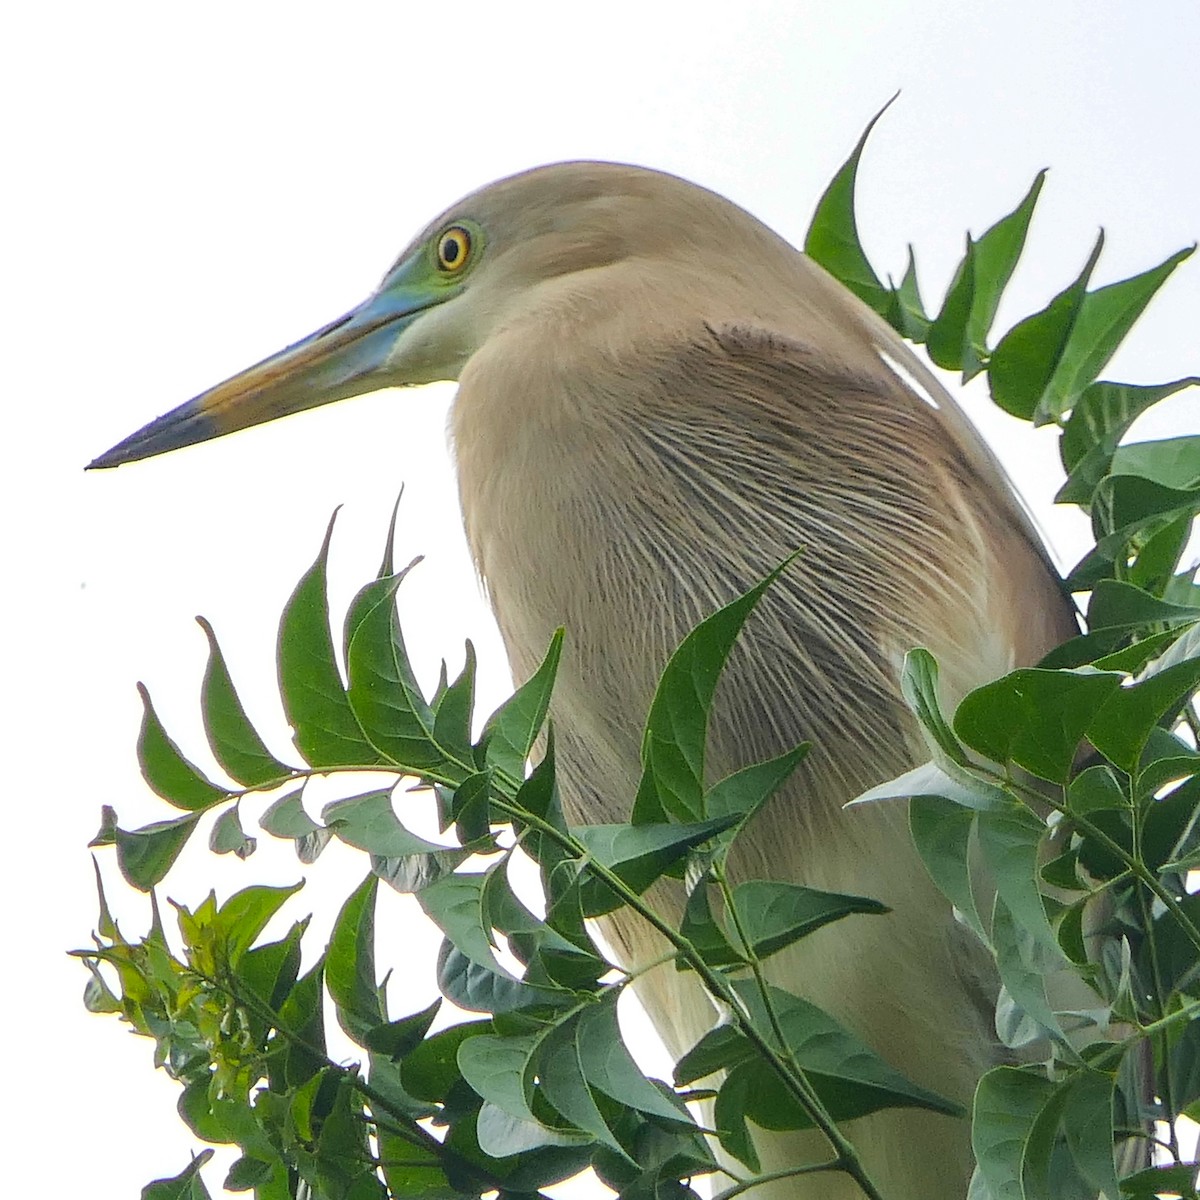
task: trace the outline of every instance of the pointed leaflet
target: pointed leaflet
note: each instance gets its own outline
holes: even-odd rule
[[[423,768],[444,772],[447,768],[447,757],[433,739],[433,714],[419,688],[411,670],[396,611],[394,594],[417,559],[400,573],[370,583],[359,591],[348,612],[344,629],[349,682],[347,694],[353,712],[369,741],[389,760],[418,774]]]
[[[944,369],[961,370],[966,381],[981,370],[987,358],[986,340],[1002,295],[1021,255],[1032,214],[1045,178],[1044,170],[1036,176],[1027,194],[1015,210],[997,222],[976,241],[968,237],[966,254],[953,279],[940,312],[928,331],[926,341],[928,352],[935,363]]]
[[[737,932],[743,933],[756,957],[765,959],[827,924],[852,914],[881,914],[890,911],[885,905],[871,898],[827,892],[788,883],[768,881],[751,881],[740,885],[734,890],[733,901],[738,919],[736,926],[730,921],[729,935],[733,941]]]
[[[141,1200],[211,1200],[210,1194],[199,1174],[199,1169],[215,1154],[212,1149],[204,1149],[178,1176],[153,1181],[142,1190]]]
[[[578,1018],[555,1027],[546,1038],[539,1063],[542,1094],[558,1113],[574,1126],[629,1161],[633,1161],[614,1135],[594,1096],[583,1071]]]
[[[1041,311],[1021,321],[1004,335],[993,352],[988,367],[989,388],[994,402],[1010,414],[1032,421],[1055,373],[1080,310],[1091,275],[1103,247],[1104,237],[1101,233],[1080,275]]]
[[[378,751],[369,743],[351,708],[337,665],[330,631],[326,589],[326,568],[334,522],[332,518],[316,561],[296,586],[280,621],[277,654],[280,691],[287,716],[292,726],[295,744],[307,762],[315,768],[375,764],[381,760]]]
[[[527,761],[548,712],[551,692],[561,654],[564,631],[560,628],[555,633],[543,661],[533,675],[489,717],[481,737],[481,745],[486,746],[485,763],[519,785],[525,778]]]
[[[736,816],[744,820],[759,811],[792,774],[811,748],[810,743],[802,743],[794,749],[773,759],[745,767],[713,785],[703,798],[703,815],[709,818]]]
[[[332,832],[312,819],[303,807],[303,787],[287,793],[272,803],[259,818],[260,827],[271,836],[294,840],[297,856],[305,865],[314,862],[332,836]]]
[[[585,1009],[578,1019],[575,1038],[582,1072],[589,1085],[598,1089],[620,1104],[666,1121],[689,1126],[693,1125],[689,1115],[672,1104],[636,1064],[625,1045],[617,1018],[616,998],[611,998]]]
[[[1069,1058],[1076,1057],[1047,998],[1046,954],[1041,952],[1032,933],[1018,925],[1002,897],[997,895],[994,902],[991,926],[992,945],[1000,978],[1013,1002],[1024,1014],[1058,1042],[1062,1054]],[[1061,950],[1056,940],[1055,947],[1061,956]]]
[[[908,260],[906,270],[898,287],[889,278],[890,290],[890,306],[885,319],[906,339],[918,344],[925,342],[930,325],[930,319],[926,313],[920,296],[913,248],[911,243],[908,248]]]
[[[651,704],[642,743],[643,772],[633,810],[634,825],[666,820],[691,821],[703,815],[704,760],[708,718],[717,683],[737,636],[764,592],[792,562],[790,557],[754,587],[704,620],[687,635],[668,661]]]
[[[934,794],[922,794],[911,797],[909,811],[909,824],[914,843],[929,875],[939,889],[950,901],[982,943],[989,944],[976,903],[970,869],[970,844],[976,818],[973,812],[950,799]]]
[[[390,790],[381,790],[329,803],[322,811],[322,819],[329,830],[341,841],[371,854],[373,870],[398,891],[418,890],[457,867],[467,856],[467,852],[458,848],[440,846],[415,835],[400,822],[395,813]]]
[[[867,140],[875,124],[894,100],[894,96],[868,123],[851,155],[834,177],[819,201],[805,239],[805,253],[881,315],[887,317],[891,304],[891,294],[878,278],[870,264],[860,243],[854,211],[854,194],[858,165]]]
[[[996,763],[1013,762],[1041,778],[1057,783],[1066,782],[1080,742],[1093,717],[1121,684],[1122,676],[1116,673],[1102,673],[1086,668],[1078,672],[1023,668],[969,693],[960,703],[954,717],[954,731],[961,740]]]
[[[972,1144],[981,1174],[993,1200],[1027,1200],[1021,1181],[1023,1157],[1038,1113],[1054,1092],[1054,1085],[1040,1075],[1011,1067],[998,1067],[984,1074],[976,1091],[972,1124]]]
[[[536,1071],[536,1058],[547,1031],[502,1037],[486,1034],[466,1039],[457,1048],[457,1064],[463,1078],[479,1096],[519,1120],[535,1126],[541,1126],[531,1107]]]
[[[366,1033],[365,1043],[369,1050],[394,1060],[404,1058],[418,1046],[427,1034],[442,1005],[442,1001],[438,998],[426,1008],[416,1013],[377,1026]]]
[[[858,805],[896,799],[914,799],[921,798],[944,799],[968,809],[981,809],[1001,807],[1008,803],[1008,797],[1001,789],[974,775],[963,771],[954,779],[934,762],[930,761],[895,778],[873,787],[846,804],[846,809]]]
[[[1149,301],[1179,264],[1191,256],[1194,246],[1177,252],[1158,266],[1138,275],[1087,293],[1083,297],[1052,377],[1038,404],[1034,418],[1054,419],[1069,410],[1086,388],[1096,379]]]
[[[846,1120],[888,1107],[919,1107],[954,1115],[960,1112],[957,1105],[907,1080],[834,1019],[815,1006],[778,988],[768,987],[770,1001],[784,1035],[787,1049],[835,1120]],[[739,1036],[728,1043],[725,1065],[731,1068],[723,1086],[738,1089],[753,1081],[746,1091],[745,1115],[763,1127],[774,1130],[808,1128],[813,1122],[747,1040]],[[755,982],[741,979],[733,984],[758,1029],[773,1040],[772,1025]],[[681,1060],[677,1073],[685,1067],[685,1061],[701,1053],[709,1034]],[[725,1039],[720,1027],[713,1033]]]
[[[167,735],[155,711],[146,687],[140,682],[137,686],[145,710],[136,749],[143,777],[154,792],[177,808],[193,811],[200,811],[217,803],[228,795],[228,791],[209,780],[183,756],[176,745]]]
[[[1200,608],[1168,603],[1129,583],[1117,580],[1103,580],[1098,582],[1091,595],[1087,612],[1088,628],[1093,631],[1107,628],[1134,629],[1156,624],[1174,625],[1191,623],[1200,620]]]
[[[442,689],[434,704],[434,715],[433,738],[448,754],[469,763],[472,755],[471,726],[473,714],[476,667],[476,655],[472,642],[468,639],[465,644],[463,668],[457,678]]]
[[[634,891],[640,893],[687,855],[690,850],[734,825],[739,818],[735,815],[698,823],[647,825],[597,825],[572,828],[571,833],[587,850],[590,857],[611,871]],[[622,899],[602,880],[595,878],[584,883],[584,909],[588,916],[602,915],[621,905]]]
[[[1086,504],[1100,480],[1109,473],[1112,460],[1120,440],[1139,415],[1154,404],[1190,386],[1200,386],[1200,377],[1193,376],[1158,385],[1136,385],[1107,382],[1095,382],[1083,392],[1066,422],[1059,442],[1060,456],[1069,478],[1056,497],[1056,502]]]
[[[977,819],[977,839],[985,863],[993,877],[996,889],[1014,918],[1051,956],[1045,965],[1061,962],[1061,953],[1047,918],[1043,898],[1037,885],[1039,848],[1046,833],[1045,823],[1020,804],[1012,801],[1007,808],[980,812]]]
[[[238,804],[236,802],[219,815],[210,833],[209,846],[211,851],[217,854],[233,853],[244,861],[256,848],[257,842],[255,838],[245,834],[240,821]]]
[[[129,832],[116,827],[114,831],[119,866],[123,876],[130,885],[141,891],[148,891],[163,878],[181,852],[202,814],[197,812],[172,820],[157,822]]]
[[[720,967],[747,962],[743,955],[733,947],[714,918],[709,899],[709,885],[703,880],[690,891],[679,932],[700,955],[703,961],[710,967]],[[676,969],[681,971],[692,969],[691,963],[680,954],[676,959]]]
[[[374,944],[374,912],[378,880],[373,875],[369,875],[347,899],[340,911],[331,934],[326,956],[325,982],[334,1003],[339,1024],[352,1040],[364,1048],[367,1033],[386,1021],[387,1017],[375,975]]]
[[[272,755],[250,722],[234,686],[212,626],[205,618],[198,615],[197,619],[209,642],[209,656],[201,692],[202,715],[209,744],[217,761],[229,776],[245,786],[257,787],[288,778],[293,770]]]

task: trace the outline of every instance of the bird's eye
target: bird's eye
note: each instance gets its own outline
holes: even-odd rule
[[[456,225],[448,228],[439,236],[437,244],[437,261],[439,269],[448,273],[457,272],[465,266],[471,251],[471,235],[464,227]]]

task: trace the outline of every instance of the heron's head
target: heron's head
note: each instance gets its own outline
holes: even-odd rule
[[[562,279],[648,257],[684,264],[728,258],[731,244],[775,237],[741,210],[708,191],[655,171],[602,163],[566,163],[540,168],[497,182],[463,199],[434,221],[405,249],[376,290],[362,305],[305,338],[160,417],[95,459],[91,467],[112,467],[172,450],[326,403],[383,388],[457,379],[463,366],[498,329],[528,313]]]

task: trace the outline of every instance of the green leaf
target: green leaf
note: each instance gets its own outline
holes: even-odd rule
[[[1119,673],[1102,673],[1086,668],[1079,671],[1050,671],[1038,668],[1023,668],[971,692],[960,702],[954,718],[954,731],[962,741],[997,763],[1014,762],[1040,778],[1061,784],[1067,780],[1080,743],[1093,718],[1122,682]]]
[[[1004,335],[992,354],[988,367],[989,386],[993,401],[1010,414],[1031,421],[1041,412],[1043,399],[1050,386],[1063,355],[1082,306],[1088,283],[1103,246],[1104,236],[1101,232],[1082,271],[1075,281],[1060,293],[1041,311],[1021,321]]]
[[[372,854],[372,869],[396,890],[406,892],[419,890],[455,869],[467,856],[467,851],[430,842],[410,832],[394,813],[391,789],[383,789],[332,802],[322,810],[322,820],[327,828],[343,842]]]
[[[1150,1167],[1123,1178],[1119,1182],[1121,1194],[1137,1200],[1151,1200],[1164,1195],[1180,1195],[1187,1196],[1194,1194],[1196,1169],[1194,1165],[1170,1165]]]
[[[737,815],[697,823],[648,825],[596,825],[571,828],[572,835],[585,846],[591,858],[608,868],[633,890],[640,894],[693,849],[736,823]],[[623,901],[604,883],[596,878],[586,890],[585,909],[589,916],[600,915],[620,906]]]
[[[744,821],[760,810],[792,774],[811,748],[810,743],[802,743],[794,749],[772,759],[745,767],[714,784],[705,795],[702,804],[703,815],[708,818],[739,817]]]
[[[216,760],[232,779],[246,786],[259,787],[288,778],[294,771],[272,755],[249,720],[235,688],[213,629],[205,618],[198,616],[197,620],[205,634],[209,644],[209,656],[202,686],[201,699],[203,719],[208,741]]]
[[[201,811],[228,797],[228,791],[207,779],[180,751],[176,744],[169,738],[154,709],[147,689],[140,682],[137,686],[143,703],[144,713],[137,747],[138,759],[144,779],[154,792],[177,808],[192,811]]]
[[[326,957],[325,981],[334,1003],[339,1024],[352,1040],[365,1047],[367,1034],[388,1019],[375,976],[374,945],[374,912],[378,880],[369,874],[364,881],[347,899],[340,911],[331,934]]]
[[[704,813],[704,760],[708,718],[718,680],[739,632],[764,592],[793,560],[789,558],[752,589],[708,617],[687,635],[670,658],[659,681],[648,715],[642,745],[643,772],[634,805],[633,822],[637,825],[673,820],[694,821]]]
[[[1088,740],[1111,761],[1128,773],[1134,772],[1141,754],[1154,728],[1165,716],[1178,710],[1194,692],[1200,681],[1200,659],[1186,659],[1151,674],[1131,686],[1118,689],[1097,712],[1087,731]]]
[[[997,891],[1018,925],[1029,933],[1050,956],[1049,963],[1062,962],[1061,952],[1047,918],[1043,898],[1038,887],[1038,857],[1047,826],[1024,806],[1014,803],[1004,810],[989,810],[978,814],[976,830],[979,847],[984,861],[992,874]]]
[[[473,644],[468,639],[465,644],[464,666],[458,677],[442,691],[435,704],[433,739],[449,753],[469,763],[472,755],[471,727],[473,714],[476,668],[476,656]]]
[[[928,762],[897,777],[871,788],[848,803],[845,807],[896,799],[915,799],[919,797],[928,797],[947,800],[966,809],[982,809],[1004,807],[1010,802],[1005,792],[968,770],[959,770],[953,778],[934,762]]]
[[[373,765],[382,761],[378,752],[367,740],[353,712],[338,670],[330,631],[326,590],[327,560],[334,522],[332,518],[316,561],[295,588],[280,622],[277,656],[281,696],[297,748],[309,764],[315,767]]]
[[[575,1040],[582,1072],[588,1084],[604,1093],[619,1104],[675,1124],[692,1127],[693,1122],[686,1112],[670,1102],[659,1088],[645,1076],[628,1051],[620,1031],[615,998],[608,998],[605,1002],[587,1007],[578,1018]]]
[[[1047,998],[1046,985],[1047,970],[1045,964],[1047,957],[1035,939],[1035,935],[1018,923],[1002,896],[997,895],[994,902],[991,926],[992,943],[999,975],[1010,997],[1023,1013],[1057,1041],[1068,1057],[1075,1057]],[[1055,945],[1060,961],[1067,962],[1056,939]]]
[[[625,1149],[616,1138],[597,1104],[583,1070],[578,1020],[571,1020],[553,1029],[546,1037],[539,1065],[542,1094],[555,1110],[571,1124],[632,1163]]]
[[[416,1013],[374,1027],[367,1032],[364,1043],[368,1049],[393,1060],[404,1058],[424,1039],[441,1008],[443,1002],[437,998],[430,1006]]]
[[[1069,410],[1087,387],[1095,380],[1151,299],[1178,265],[1192,255],[1193,247],[1177,252],[1158,266],[1138,275],[1087,293],[1083,298],[1051,380],[1039,402],[1037,415],[1052,419]]]
[[[854,194],[858,165],[867,140],[876,123],[893,101],[894,96],[869,122],[850,157],[834,177],[818,202],[805,241],[804,252],[878,313],[887,317],[891,302],[891,294],[878,279],[863,250],[858,233],[854,208]]]
[[[417,893],[418,901],[428,917],[436,924],[459,951],[471,961],[504,978],[515,979],[495,958],[490,926],[485,919],[484,897],[485,873],[448,874]]]
[[[704,962],[711,967],[722,967],[749,961],[732,946],[713,916],[709,899],[709,886],[702,880],[690,891],[685,907],[680,933],[701,956]],[[687,959],[680,955],[676,959],[676,968],[681,971],[693,969]]]
[[[1045,170],[1039,172],[1025,197],[1015,210],[997,222],[976,242],[968,237],[966,254],[949,289],[941,311],[927,333],[927,349],[937,366],[963,371],[964,379],[969,379],[981,370],[988,356],[986,341],[1001,298],[1023,250],[1030,221],[1045,178]]]
[[[1111,473],[1143,476],[1175,489],[1194,488],[1200,481],[1200,434],[1118,446],[1113,456]]]
[[[443,944],[437,962],[437,983],[443,995],[460,1008],[471,1011],[499,1014],[528,1010],[544,1011],[562,1007],[573,999],[574,993],[540,984],[534,985],[518,980],[505,970],[484,965],[470,958],[448,938]]]
[[[234,1192],[251,1190],[268,1178],[272,1171],[272,1164],[249,1156],[242,1156],[232,1164],[227,1174],[223,1185],[225,1190]]]
[[[908,259],[905,273],[898,287],[889,279],[891,296],[889,309],[885,316],[889,323],[906,339],[918,344],[923,343],[927,336],[930,323],[920,296],[913,248],[911,243],[908,248]]]
[[[883,1108],[919,1107],[956,1116],[962,1111],[955,1104],[907,1080],[834,1019],[810,1003],[774,987],[767,989],[788,1050],[835,1121],[849,1120]],[[809,1128],[812,1123],[769,1066],[761,1060],[749,1042],[739,1036],[727,1042],[724,1064],[730,1071],[720,1090],[730,1087],[745,1098],[744,1114],[763,1128],[777,1130]],[[756,983],[744,979],[733,983],[757,1028],[770,1038],[773,1023],[767,1015]],[[687,1075],[687,1060],[704,1051],[704,1038],[677,1067]]]
[[[314,862],[332,836],[332,832],[312,819],[303,807],[303,786],[285,794],[272,803],[259,819],[260,827],[269,834],[278,838],[294,840],[297,855],[306,865]]]
[[[997,1067],[983,1075],[976,1091],[972,1124],[972,1144],[980,1172],[993,1200],[1026,1200],[1022,1182],[1022,1160],[1037,1115],[1054,1091],[1054,1085],[1041,1076],[1013,1067]]]
[[[240,859],[246,859],[256,848],[256,839],[245,834],[239,818],[239,807],[236,802],[219,815],[210,834],[209,846],[212,852],[218,854],[234,853]]]
[[[348,700],[356,719],[369,741],[386,759],[418,775],[422,769],[444,769],[447,757],[433,736],[434,717],[417,684],[409,662],[396,611],[395,593],[417,559],[411,564],[396,575],[374,581],[361,589],[350,606],[345,623],[346,657],[349,677]]]
[[[236,968],[243,954],[248,950],[270,920],[290,897],[298,893],[302,883],[286,886],[253,885],[235,892],[217,909],[212,921],[214,930],[226,946],[226,957],[230,966]]]
[[[538,1052],[546,1035],[546,1030],[533,1034],[500,1037],[486,1034],[469,1038],[458,1045],[457,1058],[458,1066],[464,1080],[485,1100],[520,1120],[534,1126],[542,1126],[531,1108]]]
[[[463,1022],[449,1027],[426,1038],[408,1054],[400,1065],[401,1082],[406,1091],[421,1100],[436,1102],[444,1101],[456,1083],[462,1078],[458,1063],[459,1049],[465,1040],[490,1033],[493,1027],[491,1020]]]
[[[156,822],[135,830],[128,831],[116,828],[114,832],[119,866],[123,876],[130,885],[141,891],[148,891],[164,877],[180,853],[197,824],[202,813],[196,812],[176,819]]]
[[[214,1151],[207,1149],[196,1156],[188,1166],[181,1173],[174,1177],[154,1181],[141,1190],[141,1200],[212,1200],[198,1170],[213,1156]]]
[[[1087,617],[1089,630],[1096,630],[1109,628],[1134,629],[1157,624],[1177,625],[1200,621],[1200,608],[1168,603],[1129,583],[1117,580],[1102,580],[1096,584],[1090,599]]]
[[[860,896],[832,893],[789,883],[766,881],[750,881],[735,887],[733,901],[738,920],[737,926],[730,924],[730,937],[737,928],[748,940],[755,957],[765,959],[827,924],[852,914],[882,914],[891,911],[877,900]]]
[[[519,784],[526,776],[526,762],[548,713],[550,697],[562,650],[563,632],[561,628],[555,632],[543,661],[533,675],[506,701],[494,712],[485,725],[481,740],[486,747],[486,763]]]
[[[284,1039],[285,1047],[281,1069],[272,1068],[272,1079],[286,1088],[296,1087],[310,1079],[324,1066],[325,1034],[323,1004],[324,955],[297,982],[288,994],[279,1011],[281,1027],[295,1035],[294,1039]]]
[[[278,1012],[296,982],[301,962],[301,940],[308,924],[307,919],[293,924],[287,936],[281,940],[245,950],[234,969],[241,990],[256,997],[274,1012]],[[251,1009],[246,1013],[257,1043],[261,1046],[268,1032],[268,1021]]]
[[[911,650],[906,654],[901,676],[901,688],[905,701],[920,723],[927,743],[932,751],[936,764],[954,779],[959,773],[952,768],[968,764],[968,757],[942,713],[938,693],[938,665],[932,654],[927,650],[919,648]]]
[[[990,945],[976,903],[970,869],[970,842],[976,818],[972,811],[941,795],[915,795],[910,802],[909,813],[910,831],[919,854],[933,882],[961,914],[968,925],[985,945]]]

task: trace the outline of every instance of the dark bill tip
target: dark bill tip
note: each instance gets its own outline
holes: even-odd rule
[[[211,415],[204,412],[196,401],[190,401],[152,421],[90,462],[85,469],[104,469],[111,468],[204,441],[216,436],[219,431]]]

